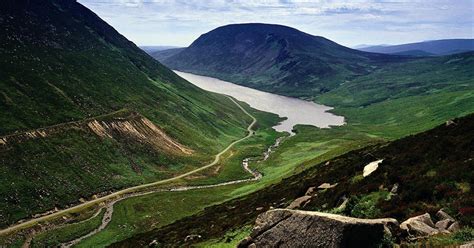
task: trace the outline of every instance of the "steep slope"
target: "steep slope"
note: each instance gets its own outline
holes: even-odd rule
[[[362,52],[345,47],[322,37],[310,35],[289,27],[269,24],[235,24],[218,28],[202,35],[187,48],[173,56],[163,59],[163,63],[174,69],[212,76],[255,88],[287,95],[307,97],[326,92],[338,86],[345,81],[361,75],[365,75],[388,62],[406,60],[402,57]]]
[[[0,200],[0,226],[4,226],[32,215],[78,202],[81,197],[89,198],[98,193],[102,194],[125,187],[172,176],[184,170],[189,170],[210,160],[214,154],[234,140],[246,135],[245,128],[251,120],[227,97],[208,93],[193,86],[153,59],[116,31],[92,12],[74,0],[7,0],[0,3],[0,84]]]
[[[369,52],[381,53],[390,54],[395,54],[418,55],[418,56],[425,55],[446,55],[465,52],[474,50],[474,39],[447,39],[443,40],[437,40],[427,41],[412,43],[397,45],[379,46],[372,46],[360,48],[359,50]]]
[[[441,207],[461,221],[463,225],[470,227],[474,226],[472,211],[474,197],[472,193],[473,181],[474,131],[474,114],[441,125],[431,130],[388,143],[380,144],[354,151],[314,166],[308,170],[283,180],[279,183],[249,195],[208,208],[196,215],[185,218],[167,226],[139,235],[113,245],[112,247],[133,247],[147,245],[154,241],[160,247],[185,246],[205,241],[197,246],[209,246],[213,244],[231,246],[235,239],[243,238],[250,230],[244,226],[253,223],[257,215],[271,208],[287,207],[294,199],[306,195],[311,195],[310,201],[301,209],[324,211],[356,217],[370,218],[389,217],[401,220],[411,216],[428,212],[435,214]],[[376,170],[366,178],[362,176],[365,166],[378,159],[383,159]],[[333,186],[318,189],[323,183]],[[188,235],[201,238],[186,239]]]

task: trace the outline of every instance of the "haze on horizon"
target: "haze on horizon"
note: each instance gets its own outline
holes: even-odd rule
[[[314,0],[212,0],[208,1],[184,0],[77,0],[82,4],[91,9],[108,22],[124,35],[139,45],[162,45],[187,46],[202,34],[220,26],[228,24],[257,22],[287,25],[308,33],[325,37],[347,46],[354,46],[362,44],[397,44],[427,40],[455,38],[474,38],[474,18],[472,14],[474,1],[468,0],[451,1],[447,0],[419,1],[395,0],[372,0],[346,1]]]

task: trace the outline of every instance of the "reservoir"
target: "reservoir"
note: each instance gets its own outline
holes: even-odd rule
[[[274,113],[282,117],[288,118],[279,124],[273,127],[276,131],[293,133],[292,130],[296,124],[310,125],[322,128],[327,128],[331,126],[339,126],[344,124],[344,117],[335,115],[326,111],[333,109],[331,107],[300,99],[283,96],[261,91],[210,77],[197,75],[189,73],[174,71],[180,76],[193,84],[205,90],[231,96],[240,101],[245,102],[254,108],[263,111]]]

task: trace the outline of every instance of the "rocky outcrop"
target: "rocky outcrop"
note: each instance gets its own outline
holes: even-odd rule
[[[405,221],[401,223],[400,228],[408,234],[409,239],[416,240],[414,239],[422,238],[442,233],[446,234],[458,231],[460,228],[459,222],[458,222],[452,217],[441,209],[436,214],[438,221],[434,223],[429,213],[428,213],[410,218]]]
[[[431,216],[427,213],[422,215],[410,218],[405,221],[401,223],[400,228],[403,230],[407,231],[411,236],[420,237],[428,236],[433,235],[439,233],[439,232],[435,227],[435,225],[431,219]]]
[[[262,214],[257,218],[255,226],[251,235],[240,243],[237,247],[344,247],[377,247],[382,241],[385,235],[390,228],[395,228],[399,225],[396,219],[360,219],[325,213],[283,209],[275,209]]]

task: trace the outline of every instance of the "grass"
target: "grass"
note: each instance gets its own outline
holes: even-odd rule
[[[370,219],[382,215],[381,210],[376,205],[381,201],[390,200],[388,199],[390,192],[383,190],[380,191],[375,191],[363,196],[357,197],[352,204],[354,204],[351,211],[350,215],[354,217]]]
[[[114,210],[114,217],[107,228],[101,232],[81,242],[77,247],[104,247],[113,243],[130,237],[135,234],[170,224],[179,219],[198,213],[208,206],[221,203],[227,198],[231,192],[242,185],[231,185],[213,189],[206,189],[178,192],[165,192],[144,196],[127,199],[115,205]]]
[[[408,245],[408,247],[421,247],[419,246],[435,247],[458,246],[470,242],[474,241],[474,228],[470,227],[465,227],[460,230],[450,234],[444,234],[436,235],[431,237],[426,240],[420,241],[413,244]]]
[[[31,247],[57,247],[62,243],[67,242],[74,239],[82,236],[92,231],[100,226],[105,210],[101,209],[99,214],[92,218],[82,221],[78,223],[71,224],[67,226],[41,233],[33,238],[31,245]]]
[[[230,248],[237,247],[237,244],[242,240],[249,236],[252,231],[253,227],[250,225],[248,225],[235,230],[231,230],[224,234],[223,237],[217,239],[213,239],[200,243],[192,245],[195,247],[221,248]]]

